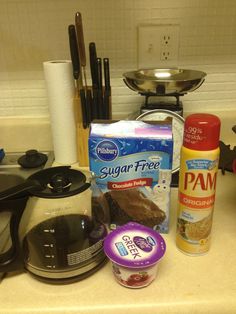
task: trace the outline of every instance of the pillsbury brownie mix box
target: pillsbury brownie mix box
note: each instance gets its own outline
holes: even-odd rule
[[[97,202],[103,205],[109,213],[110,217],[110,228],[113,229],[130,221],[134,221],[150,227],[164,233],[168,233],[169,217],[170,189],[173,147],[172,129],[170,121],[161,122],[127,121],[129,120],[109,123],[92,123],[91,126],[89,140],[89,154],[90,170],[95,173],[97,186],[96,190],[102,192],[97,195]]]

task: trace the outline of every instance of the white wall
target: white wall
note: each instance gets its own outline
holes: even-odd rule
[[[198,69],[207,72],[207,78],[203,85],[195,92],[185,95],[183,99],[185,111],[230,110],[236,106],[236,0],[85,0],[0,0],[0,117],[17,116],[48,116],[47,102],[41,62],[54,59],[70,59],[67,31],[68,25],[74,22],[74,15],[77,10],[82,13],[86,46],[88,53],[88,43],[92,41],[96,42],[99,57],[109,57],[112,71],[113,117],[125,117],[129,112],[137,110],[142,102],[142,97],[127,88],[122,81],[122,72],[137,69],[137,50],[138,44],[137,31],[138,25],[143,24],[176,23],[180,25],[179,58],[175,65],[184,68]]]

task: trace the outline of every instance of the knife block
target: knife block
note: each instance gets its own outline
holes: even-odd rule
[[[84,128],[83,125],[81,102],[79,94],[77,94],[74,98],[74,108],[76,124],[77,140],[77,156],[78,162],[80,167],[89,167],[89,152],[88,141],[89,137],[90,127]],[[112,115],[111,96],[110,94],[109,101],[109,110],[110,116],[109,114],[109,119],[111,119]]]
[[[77,138],[77,157],[79,165],[79,166],[84,167],[88,167],[89,165],[88,147],[89,127],[85,128],[83,126],[82,112],[81,105],[80,97],[79,96],[75,96],[74,101],[75,114]]]

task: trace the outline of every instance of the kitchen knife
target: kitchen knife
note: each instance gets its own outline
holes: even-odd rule
[[[96,62],[97,66],[97,75],[98,89],[102,90],[102,62],[101,58],[97,58]]]
[[[86,128],[88,124],[87,121],[87,117],[86,102],[86,98],[85,91],[84,89],[80,89],[80,100],[81,104],[82,118],[82,122],[84,130]]]
[[[103,99],[103,94],[102,77],[102,63],[101,58],[97,58],[96,62],[97,68],[97,74],[98,92],[98,118],[103,119],[104,117]]]
[[[70,48],[70,52],[73,70],[73,76],[76,82],[76,85],[78,92],[82,86],[80,86],[81,84],[81,75],[80,62],[78,49],[77,45],[77,41],[75,27],[74,25],[69,25],[68,28],[69,42]]]
[[[104,71],[104,77],[105,85],[105,89],[110,91],[110,71],[109,62],[109,58],[105,58],[103,59]]]
[[[89,51],[90,63],[90,67],[92,83],[93,88],[97,88],[98,84],[97,79],[97,67],[96,62],[97,58],[96,45],[94,42],[90,42],[92,43],[89,43]]]
[[[75,25],[77,38],[79,54],[80,58],[80,62],[82,67],[84,79],[85,87],[87,90],[87,86],[86,69],[86,56],[84,40],[83,28],[82,21],[82,17],[80,12],[77,12],[75,15]]]
[[[97,88],[93,88],[93,92],[92,101],[93,105],[91,113],[91,118],[92,120],[97,119],[99,119],[99,109],[98,92],[98,88],[96,87]]]
[[[109,60],[108,58],[104,58],[103,60],[104,72],[104,80],[105,84],[104,95],[104,106],[105,118],[108,119],[109,119],[110,115],[110,97],[111,93],[110,80],[110,75]]]
[[[93,118],[92,117],[92,111],[93,107],[92,98],[92,94],[91,89],[87,89],[86,94],[86,112],[87,116],[86,121],[87,119],[87,125],[88,127],[91,122]]]
[[[92,43],[89,43],[89,49],[90,67],[92,83],[92,101],[91,116],[91,120],[98,118],[98,105],[99,107],[98,98],[98,82],[97,63],[97,57],[96,46],[94,42],[90,42]]]

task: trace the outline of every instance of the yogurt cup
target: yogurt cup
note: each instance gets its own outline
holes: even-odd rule
[[[129,223],[119,227],[113,231],[105,238],[104,245],[104,249],[105,253],[112,263],[112,270],[116,280],[122,285],[131,288],[141,288],[149,285],[156,277],[158,265],[165,252],[166,248],[165,241],[159,233],[152,229],[134,222]]]

